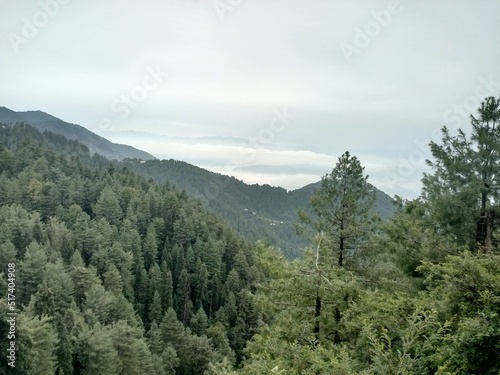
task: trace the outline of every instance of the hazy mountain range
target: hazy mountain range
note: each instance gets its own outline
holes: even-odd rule
[[[42,131],[49,131],[54,133],[64,135],[67,139],[77,140],[88,147],[91,154],[97,153],[111,160],[114,159],[121,160],[125,158],[138,158],[146,160],[155,159],[154,156],[146,152],[127,145],[113,143],[79,125],[67,123],[53,116],[41,111],[36,111],[16,112],[4,107],[0,107],[0,122],[13,124],[23,122],[31,125]]]
[[[295,234],[294,224],[297,220],[296,210],[307,208],[310,197],[314,190],[320,187],[320,182],[310,184],[299,189],[289,190],[279,187],[255,184],[251,185],[232,177],[212,172],[185,162],[171,159],[159,160],[147,152],[125,145],[113,143],[79,125],[67,123],[55,117],[40,111],[16,112],[0,106],[0,123],[14,124],[24,122],[40,130],[62,135],[69,139],[77,140],[88,147],[91,154],[97,153],[111,160],[115,159],[122,165],[144,176],[152,178],[159,182],[172,184],[204,202],[210,210],[227,221],[232,227],[252,240],[263,240],[274,246],[281,248],[286,255],[291,258],[297,256],[306,242]],[[378,211],[383,218],[389,218],[394,212],[394,201],[386,194],[376,188],[376,203]]]

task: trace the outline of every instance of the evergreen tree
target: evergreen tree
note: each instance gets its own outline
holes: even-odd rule
[[[162,300],[163,304],[163,310],[167,310],[169,308],[173,307],[173,284],[172,275],[170,271],[167,267],[163,267],[163,296]],[[162,264],[165,266],[166,264],[167,263]]]
[[[189,326],[192,332],[196,335],[200,336],[205,334],[208,327],[208,319],[206,314],[203,309],[203,308],[200,307],[196,313],[195,313],[191,319]]]
[[[75,350],[77,354],[76,359],[76,368],[79,374],[86,375],[93,375],[97,374],[104,375],[118,375],[119,366],[120,362],[118,358],[118,353],[113,344],[113,339],[109,328],[97,324],[91,328],[86,326],[76,339]]]
[[[163,361],[165,368],[166,374],[169,375],[174,375],[176,374],[176,370],[179,366],[181,361],[180,360],[175,349],[170,345],[167,345],[162,353],[161,357]]]
[[[142,332],[137,329],[130,327],[125,321],[118,321],[111,326],[110,335],[112,338],[113,345],[117,353],[117,374],[124,375],[132,375],[144,373],[144,368],[146,363],[141,363],[140,352],[139,350],[141,346],[140,344]]]
[[[190,319],[192,311],[192,304],[190,296],[191,291],[188,273],[186,269],[183,269],[179,277],[177,289],[177,308],[176,310],[180,318],[184,325],[187,325]]]
[[[162,278],[162,272],[160,268],[156,262],[155,262],[149,271],[149,277],[148,292],[149,300],[152,300],[154,292],[157,291],[160,297],[163,291]]]
[[[34,241],[28,247],[24,258],[19,265],[19,282],[18,286],[19,290],[18,299],[18,303],[23,304],[27,304],[31,296],[36,293],[37,290],[43,279],[47,262],[47,256],[44,248]]]
[[[152,265],[156,262],[157,258],[158,250],[156,230],[152,222],[148,227],[146,235],[143,246],[144,262],[146,270],[149,270]]]
[[[162,338],[162,334],[157,322],[153,321],[151,325],[150,329],[148,332],[148,344],[152,353],[158,355],[160,355],[163,349],[164,345]]]
[[[148,322],[157,322],[161,321],[162,313],[162,302],[159,294],[157,290],[155,290],[153,296],[152,300],[148,307]]]
[[[472,132],[469,137],[460,129],[457,136],[452,136],[446,127],[442,128],[442,145],[431,142],[430,146],[434,161],[427,161],[434,168],[434,174],[426,174],[423,179],[423,197],[429,205],[429,213],[441,233],[450,235],[461,244],[472,246],[478,243],[484,252],[491,252],[496,246],[494,232],[498,226],[499,210],[498,201],[500,190],[500,98],[487,97],[478,110],[479,117],[471,116]]]
[[[331,173],[322,178],[321,190],[315,191],[310,200],[310,207],[317,216],[311,217],[304,212],[299,212],[300,219],[309,229],[313,229],[314,233],[321,234],[324,242],[328,243],[332,250],[332,255],[337,257],[339,267],[344,266],[345,259],[354,255],[364,243],[369,235],[373,231],[375,194],[372,186],[367,182],[368,176],[363,175],[364,168],[355,156],[351,156],[348,151],[341,156]],[[304,228],[299,226],[299,232],[303,232]]]
[[[195,275],[194,280],[194,290],[195,294],[194,301],[194,305],[195,309],[201,307],[208,306],[208,296],[209,276],[207,266],[203,263],[199,263],[201,266],[197,267],[198,271]]]
[[[110,264],[105,274],[103,275],[104,279],[104,286],[106,290],[112,293],[117,296],[121,294],[123,290],[123,284],[120,273],[114,264]]]
[[[105,218],[110,224],[115,225],[119,225],[120,220],[123,216],[123,213],[117,197],[111,187],[106,186],[102,191],[97,202],[96,203],[94,208],[94,212],[97,218]]]
[[[8,238],[4,237],[6,241],[1,244],[0,245],[0,273],[4,272],[5,274],[7,270],[7,264],[14,262],[16,259],[16,251],[14,246]]]
[[[56,358],[56,353],[58,345],[58,339],[53,327],[50,323],[50,319],[48,316],[36,317],[30,317],[23,314],[18,316],[17,327],[18,331],[16,361],[16,369],[18,374],[35,375],[53,375],[57,365]]]

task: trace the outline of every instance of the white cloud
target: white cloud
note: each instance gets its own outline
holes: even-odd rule
[[[220,136],[254,138],[267,127],[275,107],[287,106],[297,116],[287,129],[276,136],[252,162],[245,161],[238,150],[229,146],[144,143],[143,148],[151,153],[171,152],[186,160],[199,163],[205,155],[217,166],[231,160],[248,164],[287,165],[307,160],[312,165],[328,165],[346,150],[358,155],[370,174],[384,183],[382,165],[388,165],[388,170],[397,175],[400,159],[407,158],[415,147],[414,141],[428,138],[434,129],[443,125],[443,114],[474,93],[479,77],[491,76],[500,81],[500,3],[490,0],[401,1],[403,10],[348,64],[339,46],[343,42],[353,43],[357,28],[363,28],[373,17],[372,12],[388,8],[385,0],[334,1],[278,0],[245,1],[220,20],[210,0],[183,0],[139,2],[128,0],[113,2],[90,0],[85,2],[69,1],[15,53],[7,36],[0,39],[0,105],[16,110],[42,110],[65,120],[97,131],[102,118],[111,118],[114,131],[138,130],[174,137]],[[148,66],[160,64],[171,76],[134,108],[126,119],[119,119],[110,104],[140,83]],[[0,34],[22,33],[24,18],[30,20],[40,8],[39,2],[11,2],[0,14]],[[406,194],[415,185],[419,189],[418,170],[387,190]],[[295,152],[291,150],[315,150],[312,154]]]

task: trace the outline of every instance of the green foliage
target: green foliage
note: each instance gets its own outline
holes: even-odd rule
[[[496,245],[493,240],[493,233],[498,226],[498,199],[500,192],[500,185],[498,179],[500,175],[500,98],[487,97],[478,110],[479,118],[471,115],[472,133],[468,137],[461,129],[456,136],[452,136],[445,126],[442,130],[442,145],[431,142],[430,147],[435,160],[428,164],[434,168],[434,175],[426,174],[423,179],[423,196],[429,205],[429,212],[437,229],[443,233],[451,235],[458,243],[473,247],[479,244],[485,252],[491,252]]]
[[[297,218],[296,209],[306,209],[313,190],[320,187],[320,183],[312,184],[300,189],[289,191],[282,188],[256,184],[248,185],[238,179],[205,170],[181,161],[171,160],[148,160],[144,161],[128,159],[123,162],[130,170],[147,177],[151,177],[161,183],[168,183],[186,191],[194,197],[200,199],[205,206],[229,223],[231,227],[254,241],[261,240],[276,247],[281,249],[288,259],[293,259],[301,256],[301,249],[307,246],[307,242],[296,234],[294,224]],[[391,217],[394,211],[392,199],[380,191],[376,190],[377,199],[376,204],[377,211],[385,218]],[[177,229],[181,229],[181,223],[190,224],[180,220]]]
[[[253,247],[245,240],[236,236],[227,226],[184,193],[135,175],[119,165],[102,159],[73,153],[79,144],[50,134],[42,135],[30,127],[0,127],[1,154],[14,163],[2,167],[0,182],[0,286],[7,287],[6,264],[15,262],[17,273],[16,306],[19,310],[19,363],[20,373],[46,374],[202,374],[211,362],[227,357],[234,359],[234,351],[241,353],[257,324],[252,300],[246,297],[255,286],[250,270],[254,262]],[[234,313],[231,323],[221,329],[215,314],[229,302]],[[232,297],[227,296],[226,281],[232,268],[238,282],[231,287]],[[4,321],[0,325],[2,347],[6,347],[7,325]],[[57,147],[72,155],[53,153]],[[0,373],[8,368],[2,357]],[[2,311],[5,315],[6,302],[2,300]],[[236,296],[242,296],[240,304],[236,303]]]
[[[299,215],[302,225],[297,226],[298,232],[307,235],[308,231],[312,230],[312,237],[317,234],[321,234],[321,239],[332,251],[331,256],[337,257],[339,266],[343,266],[347,258],[351,257],[362,248],[369,235],[373,232],[376,219],[374,211],[375,193],[372,186],[367,183],[368,176],[363,175],[363,168],[357,158],[346,152],[341,157],[331,173],[322,178],[321,189],[317,191],[311,196],[310,205],[315,216],[311,217],[303,211],[299,211]]]
[[[313,236],[301,259],[287,263],[282,253],[260,242],[253,247],[184,193],[135,175],[124,167],[136,162],[113,163],[91,156],[76,143],[50,134],[41,135],[28,126],[0,127],[0,156],[10,163],[0,162],[0,287],[7,288],[6,264],[17,263],[17,374],[149,374],[158,375],[343,374],[348,375],[500,374],[500,256],[496,251],[500,230],[497,224],[498,131],[499,101],[489,97],[479,110],[479,119],[472,117],[473,135],[453,137],[444,131],[443,145],[431,144],[436,174],[424,177],[424,194],[414,201],[401,201],[394,217],[383,224],[373,216],[374,195],[358,160],[346,152],[331,173],[323,178],[321,188],[312,195],[310,211],[301,217]],[[0,346],[7,347],[8,321],[0,320]],[[276,209],[268,200],[277,192],[267,188],[261,201]],[[7,316],[7,300],[1,298],[0,315]],[[153,161],[147,167],[163,170],[162,162]],[[5,358],[1,357],[0,373],[8,370]],[[55,145],[71,155],[51,152]]]
[[[113,345],[113,340],[111,334],[111,327],[98,324],[91,328],[87,326],[76,339],[75,351],[77,354],[77,362],[76,367],[83,375],[100,374],[113,375],[118,374],[119,364],[118,352]]]
[[[56,353],[58,342],[57,336],[50,322],[50,318],[46,316],[40,318],[27,316],[23,314],[17,317],[17,326],[18,334],[16,342],[17,346],[17,354],[16,369],[20,374],[35,375],[53,375],[56,367]]]
[[[423,262],[419,269],[426,275],[425,283],[430,290],[429,294],[434,304],[438,307],[443,319],[448,317],[452,324],[451,334],[446,337],[446,341],[439,351],[445,362],[467,374],[497,374],[500,369],[499,361],[500,343],[500,320],[498,316],[498,307],[500,303],[500,255],[472,255],[469,251],[457,256],[450,256],[445,262],[438,264]]]

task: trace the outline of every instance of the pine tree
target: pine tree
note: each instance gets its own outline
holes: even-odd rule
[[[149,272],[150,267],[156,262],[158,253],[157,246],[158,248],[157,242],[157,238],[156,231],[154,225],[150,223],[147,230],[146,236],[144,240],[143,247],[144,261],[145,267]]]
[[[31,295],[35,294],[43,279],[47,262],[47,256],[44,248],[42,248],[37,242],[32,242],[28,247],[24,258],[19,265],[19,286],[18,302],[22,304],[26,304],[29,302]]]
[[[194,304],[195,309],[197,309],[204,306],[208,306],[208,292],[209,278],[207,266],[203,263],[201,263],[198,269],[198,271],[195,275],[194,288],[195,293]]]
[[[5,274],[7,270],[7,264],[14,262],[16,259],[16,251],[14,246],[11,241],[7,238],[6,238],[4,243],[0,244],[0,273],[4,272]],[[1,232],[0,230],[0,234],[1,236]]]
[[[121,294],[123,290],[123,284],[120,273],[114,264],[110,264],[107,271],[103,274],[104,280],[104,286],[106,290],[112,293],[117,296]]]
[[[140,339],[142,333],[138,329],[133,328],[123,321],[118,321],[111,326],[110,335],[112,339],[113,345],[117,353],[117,357],[118,361],[117,366],[117,373],[123,375],[132,375],[139,374],[144,371],[139,357]]]
[[[192,311],[192,304],[190,296],[191,289],[190,287],[189,276],[187,270],[183,269],[180,274],[178,283],[177,288],[177,308],[176,310],[180,317],[180,318],[184,325],[187,325],[190,319]]]
[[[162,339],[161,332],[157,322],[153,321],[151,325],[150,329],[148,333],[148,342],[150,349],[153,354],[160,355],[163,349],[164,344]]]
[[[42,221],[47,222],[50,216],[54,216],[56,214],[56,210],[60,202],[61,202],[59,189],[55,183],[49,181],[43,185],[42,190],[42,195],[40,204],[40,208]]]
[[[57,335],[53,327],[50,322],[50,318],[46,316],[38,317],[30,317],[23,314],[18,316],[17,325],[18,334],[17,343],[17,356],[16,367],[17,373],[22,374],[53,375],[56,367],[56,354],[58,343]]]
[[[453,239],[460,243],[473,247],[477,242],[484,252],[491,252],[495,246],[494,232],[497,227],[500,209],[498,202],[500,191],[500,98],[487,97],[478,110],[479,118],[471,115],[472,133],[469,137],[462,130],[458,129],[458,135],[452,136],[446,127],[442,128],[442,145],[431,142],[430,146],[434,161],[427,161],[434,168],[434,174],[426,174],[423,179],[423,197],[429,206],[428,211],[439,232],[443,234],[451,235]]]
[[[171,345],[167,345],[163,352],[162,353],[161,357],[163,361],[165,368],[166,374],[169,375],[174,375],[177,373],[176,370],[179,366],[181,362],[178,356],[176,351]]]
[[[110,315],[113,303],[115,299],[111,292],[105,290],[101,284],[95,283],[85,292],[85,300],[83,309],[86,319],[92,323],[96,323],[107,324],[111,322]]]
[[[94,212],[97,218],[105,218],[110,224],[115,225],[119,225],[120,220],[123,216],[123,212],[120,205],[117,197],[110,186],[106,186],[102,191],[96,204],[95,203]]]
[[[152,300],[154,292],[157,291],[161,297],[163,291],[162,278],[162,272],[160,268],[156,262],[155,262],[149,271],[148,295],[149,300]]]
[[[118,375],[119,360],[117,352],[113,345],[113,340],[109,327],[104,327],[98,324],[91,328],[87,327],[80,333],[76,339],[75,350],[77,354],[76,358],[77,362],[75,363],[78,373],[82,375],[93,375],[97,374],[104,375]]]
[[[163,299],[162,297],[163,305],[163,310],[166,310],[172,307],[173,307],[173,284],[172,275],[170,271],[167,267],[164,267],[163,268]],[[164,266],[167,264],[164,261]]]
[[[363,175],[364,168],[355,156],[351,156],[348,151],[341,156],[331,173],[322,178],[321,188],[313,194],[310,200],[310,206],[316,216],[311,218],[304,212],[299,212],[299,216],[305,227],[299,225],[299,232],[304,233],[304,229],[312,229],[313,233],[321,234],[323,241],[328,243],[332,250],[332,256],[336,256],[340,267],[344,266],[346,258],[354,255],[360,248],[373,230],[373,223],[376,217],[374,213],[375,194],[372,186],[367,182],[368,176]]]
[[[159,294],[157,290],[155,290],[153,296],[152,300],[148,307],[148,322],[158,322],[161,320],[162,314],[162,302]]]
[[[208,319],[206,314],[204,310],[200,307],[196,313],[195,313],[191,319],[189,326],[192,332],[196,335],[200,336],[205,334],[208,327]]]
[[[136,307],[139,312],[139,314],[144,320],[146,317],[147,308],[148,300],[148,289],[149,279],[146,270],[142,269],[140,273],[136,277],[135,291],[136,303]]]
[[[164,316],[160,325],[161,335],[162,333],[162,339],[165,345],[169,345],[169,344],[177,350],[185,347],[186,343],[186,333],[183,325],[177,318],[175,311],[171,308],[166,311]]]

